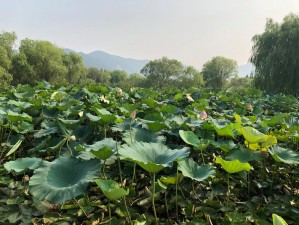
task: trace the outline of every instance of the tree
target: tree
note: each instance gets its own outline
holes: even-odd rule
[[[192,86],[195,87],[202,87],[204,86],[203,75],[192,66],[185,67],[183,75],[178,78],[177,86],[185,88],[188,88]]]
[[[237,76],[237,62],[234,60],[227,58],[219,56],[212,58],[210,61],[206,62],[203,66],[202,73],[207,86],[212,88],[219,89],[223,87],[225,83],[230,77]]]
[[[252,78],[249,78],[248,76],[246,77],[235,77],[231,79],[226,87],[228,88],[231,87],[236,87],[238,89],[246,89],[252,87]]]
[[[0,86],[3,87],[8,87],[6,86],[10,85],[11,82],[13,78],[11,74],[6,71],[3,67],[0,67]]]
[[[92,68],[88,68],[87,73],[87,78],[94,80],[96,83],[109,84],[111,77],[110,73],[108,71],[100,70],[99,69],[95,67],[90,67]]]
[[[299,17],[294,14],[290,14],[284,18],[281,24],[275,22],[271,19],[267,20],[264,33],[253,36],[253,42],[252,53],[250,61],[254,64],[255,70],[254,83],[255,87],[274,92],[281,92],[295,94],[299,94],[298,90],[299,84],[299,59],[298,55],[299,51]]]
[[[126,88],[135,87],[140,87],[144,86],[144,84],[146,80],[146,78],[142,75],[138,73],[132,73],[134,74],[130,74],[130,75],[126,82],[122,84],[122,87]]]
[[[155,60],[151,61],[144,66],[141,70],[141,72],[147,79],[148,84],[151,86],[159,88],[170,86],[172,82],[178,79],[184,72],[184,67],[182,63],[178,61],[173,59],[169,59],[166,57],[162,57],[162,59]]]
[[[2,46],[6,51],[8,58],[11,59],[13,54],[15,43],[17,39],[15,32],[2,32],[0,35],[0,46]]]
[[[64,54],[63,59],[63,64],[66,66],[67,70],[66,77],[66,81],[69,83],[78,83],[80,80],[85,78],[86,74],[86,70],[84,66],[82,57],[73,52],[68,53],[70,54]]]
[[[34,40],[28,39],[23,39],[21,43],[19,50],[20,56],[14,60],[22,59],[22,63],[15,62],[14,66],[15,65],[21,66],[25,66],[30,69],[24,74],[22,72],[20,68],[14,68],[15,71],[21,72],[21,74],[14,74],[18,80],[23,80],[24,83],[33,84],[37,80],[44,80],[48,81],[52,83],[58,83],[67,81],[66,77],[68,70],[63,61],[64,55],[64,51],[51,43],[47,41]],[[29,65],[23,65],[27,63]],[[22,77],[25,75],[27,77]],[[26,73],[29,71],[29,74]]]
[[[114,70],[110,72],[111,78],[110,82],[113,86],[118,85],[128,79],[128,75],[126,71],[120,70]]]

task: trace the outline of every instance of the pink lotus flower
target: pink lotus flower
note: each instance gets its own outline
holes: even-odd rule
[[[136,117],[136,109],[133,111],[132,111],[130,115],[132,120],[134,120]]]
[[[253,106],[250,104],[248,104],[247,107],[248,110],[252,111],[253,110]]]
[[[207,115],[208,116],[205,110],[202,110],[200,116],[201,119],[203,120],[207,119]]]

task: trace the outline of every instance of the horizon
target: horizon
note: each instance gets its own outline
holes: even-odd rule
[[[151,1],[147,0],[140,2],[132,0],[124,0],[120,2],[109,2],[101,0],[93,0],[83,3],[78,0],[47,1],[39,2],[32,0],[21,2],[14,0],[5,0],[0,2],[0,6],[3,12],[0,17],[0,23],[1,31],[15,32],[20,40],[27,38],[38,40],[47,40],[61,48],[68,48],[78,52],[89,53],[95,51],[100,51],[130,59],[147,60],[159,59],[164,56],[181,61],[185,65],[190,65],[200,69],[204,63],[216,56],[222,56],[236,60],[239,66],[246,65],[249,60],[252,44],[251,39],[255,35],[263,32],[267,18],[271,18],[275,21],[281,23],[283,18],[290,13],[299,14],[299,1],[293,0],[287,0],[282,2],[278,0],[265,0],[261,2],[257,0],[248,1],[244,0],[228,0],[224,2],[191,0],[186,3],[176,0]]]

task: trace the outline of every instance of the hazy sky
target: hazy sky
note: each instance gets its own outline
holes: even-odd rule
[[[262,33],[265,26],[266,18],[272,18],[279,23],[290,12],[299,14],[299,0],[84,0],[0,0],[0,31],[15,31],[19,39],[27,38],[51,41],[60,47],[69,48],[87,53],[92,51],[99,50],[129,58],[144,59],[157,59],[165,56],[179,60],[187,65],[192,65],[199,68],[214,56],[222,56],[235,59],[239,65],[246,64],[249,58],[252,44],[251,39],[255,34]]]

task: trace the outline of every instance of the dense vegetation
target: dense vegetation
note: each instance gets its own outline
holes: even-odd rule
[[[1,140],[0,153],[0,224],[152,224],[253,224],[262,225],[273,224],[285,224],[281,216],[290,224],[298,224],[299,214],[299,169],[299,104],[297,99],[291,96],[279,95],[268,95],[256,90],[238,91],[232,87],[226,91],[214,92],[194,88],[185,91],[172,89],[166,92],[140,88],[124,91],[99,85],[91,86],[55,87],[46,82],[40,82],[34,87],[23,85],[0,91],[0,136]]]
[[[299,85],[299,59],[298,55],[299,49],[299,15],[291,14],[286,16],[281,24],[274,22],[271,18],[267,21],[264,33],[254,36],[253,41],[254,42],[251,60],[251,62],[256,66],[254,83],[257,88],[273,92],[289,93],[295,95],[299,95],[298,89]]]

